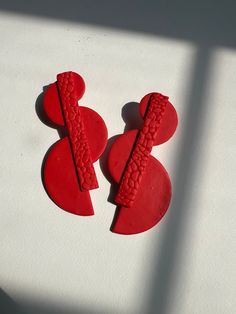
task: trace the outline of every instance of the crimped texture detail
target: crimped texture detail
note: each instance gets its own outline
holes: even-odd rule
[[[158,93],[153,93],[150,98],[142,130],[141,129],[139,133],[135,144],[129,160],[123,174],[115,201],[119,204],[125,207],[130,207],[132,206],[139,188],[140,183],[146,167],[148,160],[150,154],[163,117],[168,100],[168,97],[162,95]]]
[[[78,100],[76,88],[77,88],[75,79],[77,74],[72,72],[65,72],[57,76],[57,83],[61,100],[62,109],[66,125],[68,130],[69,136],[70,141],[73,153],[73,156],[81,190],[81,191],[85,191],[97,188],[98,184],[95,172],[92,161],[91,156],[88,140],[87,139],[83,121],[78,104]]]

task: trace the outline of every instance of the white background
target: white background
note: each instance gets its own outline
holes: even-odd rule
[[[235,222],[236,218],[235,185],[235,145],[236,53],[232,46],[220,45],[212,47],[182,38],[170,38],[149,33],[94,25],[66,20],[44,18],[0,11],[0,114],[1,120],[0,145],[0,190],[1,212],[0,233],[1,237],[0,260],[0,282],[5,298],[10,298],[22,305],[30,308],[32,313],[58,313],[60,308],[63,313],[90,313],[131,314],[172,313],[176,314],[205,313],[236,313],[235,290]],[[174,195],[168,213],[158,225],[147,232],[132,236],[122,236],[109,232],[116,206],[106,201],[111,186],[102,173],[98,161],[95,166],[100,188],[91,192],[96,215],[92,217],[78,217],[67,213],[57,207],[48,197],[42,185],[40,172],[42,160],[47,150],[58,138],[57,131],[46,126],[39,119],[35,110],[35,102],[43,87],[55,80],[56,74],[67,70],[72,70],[81,74],[86,82],[86,91],[81,103],[95,109],[106,121],[110,137],[123,132],[125,124],[121,116],[122,107],[129,102],[138,102],[147,92],[158,91],[169,96],[179,115],[179,127],[173,138],[154,150],[153,154],[163,163],[172,178]]]

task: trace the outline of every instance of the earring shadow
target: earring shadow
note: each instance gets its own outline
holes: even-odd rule
[[[114,184],[113,185],[113,180],[109,171],[107,163],[108,161],[108,155],[110,151],[111,147],[114,142],[120,135],[116,135],[114,136],[113,136],[109,139],[108,140],[107,145],[105,150],[101,156],[99,160],[100,167],[102,171],[103,174],[106,178],[111,184],[109,194],[107,200],[108,201],[114,204],[115,204],[113,201],[115,195],[117,191],[118,186]]]
[[[130,102],[126,104],[122,107],[122,109],[121,114],[122,118],[125,123],[124,132],[128,131],[132,129],[140,129],[143,123],[143,120],[140,114],[139,109],[139,103],[135,102]]]

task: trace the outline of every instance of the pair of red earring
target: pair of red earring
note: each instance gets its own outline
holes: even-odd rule
[[[112,145],[107,158],[107,166],[111,176],[118,188],[114,201],[118,206],[114,221],[111,228],[113,232],[124,234],[133,234],[145,231],[157,224],[167,211],[171,197],[171,183],[167,172],[160,162],[150,155],[153,146],[161,144],[168,140],[174,133],[178,123],[176,111],[166,97],[158,93],[150,93],[141,100],[139,108],[141,116],[144,120],[141,129],[134,129],[126,132],[117,138]],[[96,175],[93,164],[102,155],[107,143],[107,129],[103,120],[97,112],[86,107],[78,106],[78,101],[83,96],[85,89],[85,83],[81,76],[73,72],[65,72],[57,75],[57,81],[49,86],[44,95],[43,106],[47,118],[58,126],[67,128],[65,136],[55,143],[46,156],[43,169],[43,180],[45,188],[51,199],[61,208],[76,215],[88,216],[94,213],[89,191],[98,187]]]

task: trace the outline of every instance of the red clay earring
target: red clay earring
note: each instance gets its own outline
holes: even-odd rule
[[[115,197],[115,203],[118,204],[117,212],[111,230],[114,232],[122,234],[136,234],[148,230],[158,223],[165,214],[169,206],[171,195],[171,183],[168,173],[159,161],[150,155],[153,146],[162,144],[168,140],[174,133],[178,123],[177,114],[172,104],[168,101],[168,97],[162,95],[158,93],[152,93],[145,96],[141,101],[139,107],[140,115],[144,119],[142,128],[128,131],[117,138],[112,145],[108,157],[108,169],[115,183],[118,184],[118,191]]]
[[[85,89],[85,84],[83,78],[75,72],[65,72],[57,75],[57,81],[49,86],[45,93],[43,101],[43,108],[47,118],[59,127],[66,127],[67,134],[54,144],[45,158],[42,174],[45,188],[51,199],[60,207],[65,210],[74,214],[86,216],[95,214],[90,197],[89,191],[93,189],[98,188],[98,184],[93,164],[100,156],[104,150],[107,142],[107,129],[105,123],[98,113],[93,110],[86,107],[78,106],[78,101],[83,96]]]

